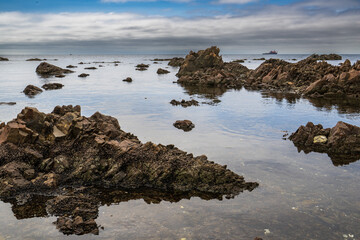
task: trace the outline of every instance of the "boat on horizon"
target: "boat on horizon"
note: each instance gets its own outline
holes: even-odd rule
[[[274,50],[271,51],[266,53],[263,53],[263,55],[277,54],[278,54],[278,52]]]

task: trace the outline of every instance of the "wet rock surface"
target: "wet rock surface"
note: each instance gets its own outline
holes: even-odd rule
[[[42,62],[36,69],[36,72],[41,75],[44,76],[58,75],[62,75],[66,73],[71,73],[74,72],[68,69],[63,69],[54,65],[50,64],[46,62]]]
[[[157,74],[167,74],[171,72],[165,69],[160,68],[157,70]]]
[[[332,128],[323,128],[322,124],[315,125],[311,122],[309,122],[304,126],[300,126],[295,133],[291,134],[289,138],[298,149],[299,152],[303,151],[306,153],[313,152],[326,153],[331,159],[336,166],[341,165],[348,164],[359,159],[360,159],[360,128],[354,125],[353,125],[340,121]]]
[[[174,67],[179,67],[183,64],[185,59],[181,57],[175,57],[173,58],[169,61],[168,65]]]
[[[98,208],[100,201],[93,194],[87,197],[85,193],[99,187],[114,191],[122,188],[129,189],[151,188],[172,195],[199,196],[209,196],[222,199],[223,194],[230,198],[245,190],[253,190],[259,184],[245,181],[245,179],[222,166],[207,160],[206,156],[195,157],[182,151],[171,145],[166,146],[149,142],[142,144],[136,136],[121,130],[118,121],[114,118],[97,112],[88,118],[80,115],[80,106],[56,106],[52,113],[47,114],[40,112],[35,108],[26,107],[18,114],[17,118],[0,126],[0,197],[6,201],[16,201],[19,206],[31,201],[33,194],[47,196],[46,207],[46,212],[59,217],[56,224],[61,231],[66,234],[72,234],[97,233],[98,228],[93,220],[97,215]],[[81,192],[73,193],[63,192],[68,188],[81,188]]]
[[[9,59],[4,57],[0,57],[0,61],[9,61]]]
[[[24,94],[28,96],[34,96],[42,92],[42,89],[33,85],[28,85],[23,91]]]
[[[63,88],[64,85],[59,83],[47,83],[49,84],[44,84],[42,87],[43,89],[48,90],[55,90]]]
[[[182,105],[180,106],[184,107],[197,106],[199,106],[199,102],[193,99],[191,100],[186,100],[182,99],[181,101],[178,101],[174,99],[172,100],[171,100],[170,104],[174,106]]]
[[[186,132],[190,131],[196,126],[189,120],[177,120],[173,125],[173,126]]]

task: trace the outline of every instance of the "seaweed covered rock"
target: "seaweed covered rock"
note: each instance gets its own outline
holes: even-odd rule
[[[326,128],[325,130],[321,124],[315,125],[311,122],[309,122],[304,126],[300,126],[295,133],[291,134],[289,138],[300,151],[304,151],[305,153],[314,152],[327,153],[335,165],[343,165],[360,159],[360,128],[354,125],[353,125],[340,121],[332,128]]]
[[[56,75],[61,75],[67,73],[71,73],[74,72],[68,69],[63,69],[54,65],[50,64],[46,62],[42,62],[36,69],[36,72],[41,75],[45,76]]]
[[[118,122],[115,118],[97,112],[88,118],[80,115],[80,106],[74,106],[56,106],[52,113],[46,114],[39,111],[35,108],[27,107],[20,112],[17,118],[0,127],[0,197],[9,197],[33,191],[55,191],[64,186],[78,186],[135,189],[145,187],[168,192],[200,192],[233,196],[245,190],[252,190],[259,184],[251,182],[245,182],[244,178],[218,164],[208,161],[206,156],[193,157],[193,155],[182,151],[171,145],[166,146],[149,142],[141,143],[136,136],[122,131]]]

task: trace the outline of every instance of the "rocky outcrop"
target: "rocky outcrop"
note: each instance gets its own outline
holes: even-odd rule
[[[205,50],[202,50],[196,53],[191,51],[186,57],[184,62],[180,68],[177,74],[179,78],[177,82],[183,85],[201,85],[221,87],[232,88],[239,88],[243,85],[241,79],[246,79],[248,75],[250,70],[244,66],[240,64],[234,62],[228,63],[224,63],[221,56],[219,56],[219,48],[215,47],[212,47]]]
[[[42,88],[41,90],[40,88],[33,85],[28,85],[23,91],[24,94],[28,96],[34,96],[42,92]]]
[[[49,84],[44,84],[42,87],[43,89],[48,90],[52,90],[63,89],[61,88],[65,85],[58,83],[47,83]]]
[[[222,195],[234,196],[244,190],[253,190],[258,184],[244,181],[244,178],[227,169],[223,166],[208,161],[205,156],[194,157],[178,149],[172,145],[157,145],[150,142],[144,144],[140,142],[136,136],[121,130],[118,121],[114,118],[97,112],[88,118],[80,115],[80,106],[57,106],[50,115],[40,112],[35,108],[25,107],[17,117],[17,118],[0,127],[0,195],[9,197],[33,191],[56,191],[65,186],[80,186],[110,188],[121,188],[134,189],[146,187],[168,192],[201,192]]]
[[[157,74],[167,74],[171,72],[165,69],[160,68],[157,70]]]
[[[121,80],[125,82],[129,82],[129,83],[133,81],[131,77],[126,77],[128,78]]]
[[[290,63],[283,60],[275,59],[270,59],[261,64],[260,66],[250,73],[249,77],[244,82],[244,86],[254,89],[263,89],[288,92],[293,92],[301,94],[304,93],[308,86],[327,75],[331,74],[337,77],[344,72],[350,71],[350,69],[355,67],[355,65],[352,67],[349,60],[345,61],[341,66],[334,66],[324,62],[320,62],[310,57],[296,63]]]
[[[50,64],[46,62],[43,62],[36,68],[36,72],[41,75],[43,76],[60,75],[68,73],[71,73],[74,72],[68,69],[63,69],[54,65]]]
[[[323,54],[319,55],[317,54],[313,54],[309,57],[314,59],[317,60],[342,60],[342,56],[341,56],[337,54],[331,53],[333,54]]]
[[[181,101],[178,101],[174,99],[172,100],[171,100],[170,104],[174,106],[182,105],[180,106],[184,107],[197,106],[199,106],[199,102],[193,99],[191,100],[185,101],[187,100],[182,99]]]
[[[4,57],[0,57],[0,61],[9,61],[9,59]]]
[[[177,120],[173,125],[173,126],[186,132],[190,131],[196,126],[189,120]]]
[[[175,57],[173,58],[169,61],[168,65],[174,67],[179,67],[183,64],[185,59],[181,57]]]
[[[295,133],[291,134],[289,138],[300,151],[304,151],[306,153],[312,152],[327,153],[335,165],[343,165],[360,159],[360,128],[350,124],[340,121],[332,128],[326,128],[325,130],[321,124],[315,125],[311,122],[309,122],[304,126],[300,126]]]

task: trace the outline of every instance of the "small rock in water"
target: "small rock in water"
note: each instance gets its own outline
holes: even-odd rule
[[[0,102],[0,105],[14,105],[17,103],[15,102]]]
[[[42,92],[43,91],[39,88],[33,85],[28,85],[23,91],[25,95],[29,96],[33,96],[38,94]]]
[[[79,75],[78,76],[78,77],[82,77],[83,78],[89,76],[89,74],[83,73]]]
[[[87,68],[83,68],[89,70],[94,70],[98,68],[95,67],[85,67]]]
[[[317,135],[319,136],[315,136],[313,142],[316,143],[326,143],[327,141],[327,137],[323,135]]]
[[[60,89],[65,85],[58,83],[50,83],[49,84],[45,84],[41,87],[44,89],[47,90],[53,90]]]
[[[165,69],[160,68],[157,70],[157,74],[167,74],[171,72]]]
[[[190,131],[196,126],[189,120],[178,120],[172,125],[175,127],[179,129],[181,129],[186,132]]]
[[[131,77],[127,77],[127,78],[122,80],[122,81],[127,82],[132,82],[133,81]]]

